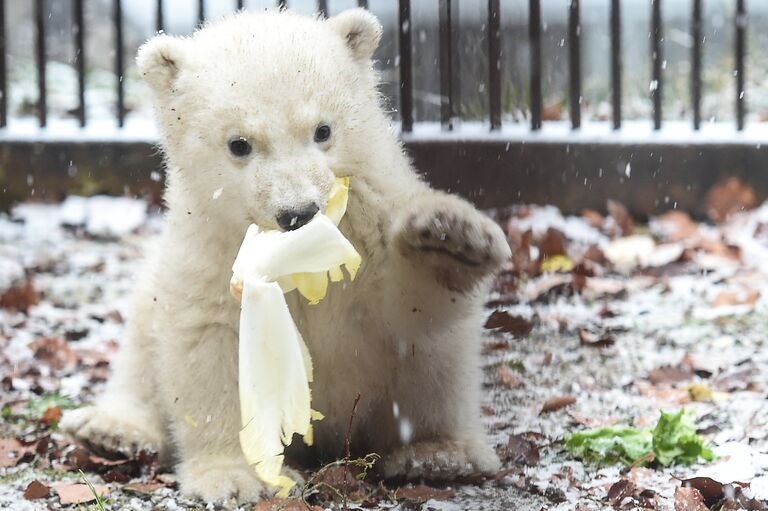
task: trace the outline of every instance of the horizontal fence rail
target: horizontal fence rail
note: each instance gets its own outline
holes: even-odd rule
[[[591,171],[600,176],[618,161],[639,170],[646,163],[648,175],[657,175],[665,154],[681,167],[680,179],[690,179],[704,152],[675,152],[682,147],[698,147],[696,142],[659,143],[626,138],[623,98],[622,0],[605,1],[610,48],[605,54],[605,68],[610,90],[608,132],[601,132],[599,143],[589,131],[583,110],[583,66],[582,1],[566,0],[561,4],[566,23],[567,80],[562,92],[568,103],[569,132],[544,141],[549,122],[544,107],[545,23],[541,0],[487,0],[482,36],[484,52],[478,58],[487,60],[487,75],[472,78],[485,87],[486,112],[480,136],[463,137],[461,35],[459,0],[423,0],[438,13],[436,77],[439,85],[439,130],[425,132],[414,106],[416,54],[413,38],[414,0],[398,0],[396,4],[397,85],[392,103],[397,106],[401,134],[409,150],[433,182],[466,194],[482,205],[499,205],[516,200],[557,200],[554,194],[529,192],[534,173],[538,170],[553,189],[559,186],[547,164],[558,165],[558,171],[569,169],[579,177],[561,177],[559,184],[570,180],[583,183],[580,193],[611,194],[610,189],[589,185]],[[34,106],[39,127],[44,128],[49,124],[47,62],[48,10],[53,2],[70,3],[72,16],[73,65],[77,78],[77,107],[71,112],[80,127],[88,129],[92,107],[86,103],[86,66],[89,58],[84,38],[93,31],[86,24],[84,11],[92,0],[33,0],[34,53],[37,76],[37,97]],[[527,4],[528,47],[524,121],[505,121],[503,102],[510,59],[502,50],[505,37],[502,20],[506,9]],[[635,41],[648,47],[647,67],[651,77],[647,98],[649,127],[660,132],[669,122],[664,117],[665,72],[663,3],[676,0],[648,0],[648,41]],[[739,132],[745,130],[749,99],[746,78],[748,15],[745,0],[733,0],[733,75],[736,91],[733,128]],[[691,112],[690,130],[695,133],[702,129],[702,61],[704,57],[703,0],[691,0],[690,95],[687,101]],[[127,117],[124,77],[126,70],[126,52],[124,0],[110,0],[113,41],[104,41],[104,48],[114,50],[114,124],[122,129]],[[9,118],[8,40],[6,0],[0,0],[0,142],[13,139]],[[742,162],[734,168],[745,169],[763,161],[759,143],[753,148],[728,142],[727,146],[741,147],[742,157],[732,153],[728,162]],[[155,0],[153,28],[160,33],[167,29],[169,3],[162,0]],[[197,26],[203,26],[209,14],[210,0],[198,0],[193,6]],[[315,0],[315,12],[323,18],[333,12],[334,0]],[[663,200],[635,206],[643,212],[665,207],[671,202]],[[229,0],[233,11],[249,8],[247,0]],[[273,5],[279,9],[291,8],[290,0],[274,0]],[[644,160],[635,153],[646,150],[652,155]],[[572,150],[571,146],[592,147],[594,151]],[[368,0],[357,0],[356,5],[368,9]],[[590,201],[580,200],[572,204],[593,206]],[[556,159],[561,150],[568,161]],[[630,179],[628,172],[617,187]],[[654,197],[661,193],[649,185]],[[20,154],[16,149],[4,152]],[[706,175],[715,176],[714,168]]]

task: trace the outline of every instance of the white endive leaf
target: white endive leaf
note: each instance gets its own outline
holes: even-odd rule
[[[241,300],[239,359],[239,387],[242,429],[240,433],[240,445],[248,463],[253,465],[260,478],[267,483],[280,488],[278,496],[286,496],[295,482],[281,474],[284,446],[290,443],[294,434],[300,434],[310,446],[313,440],[312,420],[322,420],[322,414],[311,409],[310,384],[313,372],[310,354],[292,319],[283,294],[296,289],[312,303],[317,303],[326,295],[330,280],[336,282],[343,279],[342,264],[353,279],[361,263],[361,257],[336,226],[347,208],[348,178],[338,178],[326,209],[327,215],[318,215],[306,225],[289,232],[261,231],[254,224],[249,227],[234,264],[231,288],[233,295]]]

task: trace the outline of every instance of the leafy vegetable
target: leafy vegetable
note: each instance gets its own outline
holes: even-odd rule
[[[615,463],[634,464],[652,453],[656,462],[665,466],[677,463],[688,465],[695,463],[700,459],[712,461],[714,456],[711,450],[704,445],[704,438],[696,433],[693,412],[684,408],[676,413],[667,413],[662,411],[658,423],[653,429],[649,428],[640,429],[622,426],[608,426],[574,433],[566,436],[566,449],[574,455],[587,460],[603,463]]]

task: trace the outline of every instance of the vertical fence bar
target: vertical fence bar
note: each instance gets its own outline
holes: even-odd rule
[[[531,55],[530,95],[531,107],[531,128],[538,131],[542,126],[542,105],[543,101],[542,96],[541,29],[541,11],[540,0],[529,0],[529,36]]]
[[[115,64],[116,87],[117,98],[116,109],[117,107],[116,115],[118,126],[123,128],[125,115],[124,100],[124,85],[123,81],[124,67],[124,59],[123,50],[124,46],[123,33],[122,8],[121,0],[114,0],[113,20],[115,31]]]
[[[488,0],[488,44],[489,88],[489,113],[491,130],[497,130],[501,128],[501,37],[500,14],[500,0]]]
[[[0,127],[7,127],[7,113],[8,97],[7,76],[6,72],[7,66],[6,57],[5,0],[0,0]]]
[[[579,0],[570,0],[568,20],[569,28],[569,88],[571,125],[574,130],[580,128],[581,122],[581,92],[582,88],[581,71],[581,43],[580,8]]]
[[[612,111],[613,129],[617,130],[621,128],[622,120],[622,65],[621,56],[622,52],[621,37],[621,0],[611,0],[610,24],[611,42],[611,73],[612,95]]]
[[[325,0],[317,0],[317,9],[319,16],[323,18],[327,17],[328,8],[327,7],[327,1]]]
[[[452,13],[452,4],[451,0],[439,0],[439,65],[440,87],[441,123],[444,129],[453,129],[452,122],[455,117],[453,95],[453,58]]]
[[[745,4],[745,0],[737,0],[735,20],[735,59],[736,67],[735,71],[736,79],[736,111],[737,129],[740,131],[744,129],[746,108],[745,102],[745,64],[746,42],[747,17]]]
[[[369,5],[368,4],[368,0],[358,0],[357,5],[358,3],[358,7],[366,9],[368,9]]]
[[[45,127],[47,123],[47,101],[46,78],[46,67],[45,20],[44,16],[45,0],[36,0],[35,5],[36,31],[36,51],[38,74],[38,115],[40,127]]]
[[[694,130],[699,130],[701,123],[702,74],[702,16],[702,0],[693,0],[692,26],[691,29],[693,41],[692,50],[692,73],[691,80],[693,123]]]
[[[400,67],[400,99],[401,121],[401,128],[404,133],[411,132],[413,128],[413,85],[412,62],[412,32],[411,19],[410,0],[399,0],[399,45]]]
[[[84,33],[83,0],[73,0],[73,29],[75,52],[75,62],[78,80],[78,101],[77,116],[81,127],[85,127],[86,121],[85,90],[85,58]]]
[[[653,123],[655,131],[661,129],[662,119],[662,94],[663,90],[662,69],[663,58],[662,47],[663,32],[661,10],[661,0],[651,0],[652,6],[651,50],[652,54],[652,72],[651,93],[653,105]]]
[[[238,11],[243,10],[243,9],[245,5],[245,0],[237,0],[236,4],[236,8]]]
[[[163,0],[157,0],[156,7],[156,30],[158,33],[164,31],[164,4]]]
[[[198,26],[202,26],[205,22],[206,17],[205,6],[205,0],[198,0]]]

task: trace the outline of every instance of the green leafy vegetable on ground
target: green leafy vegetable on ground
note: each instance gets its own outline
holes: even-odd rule
[[[699,460],[712,461],[715,456],[705,444],[705,439],[696,433],[694,412],[682,408],[678,413],[667,413],[662,411],[659,420],[654,428],[639,429],[625,426],[611,426],[577,432],[566,436],[566,449],[575,456],[591,461],[602,463],[615,463],[634,464],[645,458],[649,460],[652,452],[654,461],[664,466],[675,464],[691,465]]]

